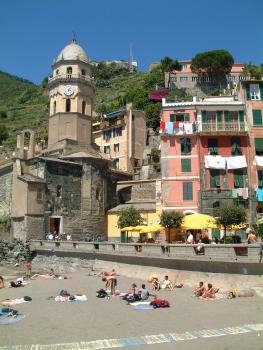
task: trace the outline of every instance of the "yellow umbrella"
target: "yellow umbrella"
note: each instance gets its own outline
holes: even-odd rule
[[[227,227],[227,230],[230,231],[237,231],[242,229],[246,227],[246,224],[240,224],[238,225],[232,225]],[[220,229],[224,230],[224,227],[221,226]]]
[[[141,229],[137,227],[139,226],[131,226],[129,227],[125,227],[120,230],[122,232],[126,232],[127,231],[132,232],[134,231],[137,232],[135,231],[139,232],[140,230]]]
[[[186,215],[184,218],[180,228],[185,230],[190,229],[197,230],[199,229],[216,228],[214,229],[218,228],[216,221],[214,217],[208,215],[202,214],[196,213],[198,214],[194,214]]]
[[[140,233],[153,233],[162,231],[164,228],[160,225],[151,225],[143,227],[140,231]]]

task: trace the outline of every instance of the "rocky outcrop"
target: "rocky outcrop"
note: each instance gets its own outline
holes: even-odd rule
[[[4,240],[0,240],[0,262],[14,264],[18,263],[23,262],[32,258],[32,253],[30,250],[30,246],[29,242],[24,242],[18,239],[14,239],[13,241],[9,242]]]

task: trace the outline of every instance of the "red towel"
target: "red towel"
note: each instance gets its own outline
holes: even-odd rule
[[[165,130],[165,122],[163,121],[161,121],[160,126],[162,130]]]
[[[174,122],[174,129],[179,129],[179,122]]]

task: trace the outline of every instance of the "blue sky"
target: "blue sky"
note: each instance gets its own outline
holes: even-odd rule
[[[129,43],[133,44],[134,58],[138,60],[140,70],[147,70],[149,63],[153,61],[157,61],[167,55],[177,59],[190,59],[197,53],[214,49],[225,49],[231,52],[237,62],[252,62],[256,64],[263,64],[263,27],[262,23],[263,7],[263,0],[223,0],[219,1],[211,0],[135,0],[131,1],[119,0],[99,0],[95,1],[83,0],[0,0],[0,38],[1,42],[0,59],[0,70],[26,78],[36,83],[40,83],[44,77],[51,73],[51,65],[53,60],[70,40],[72,36],[72,30],[76,31],[78,43],[86,50],[90,59],[94,60],[113,59],[129,59]]]

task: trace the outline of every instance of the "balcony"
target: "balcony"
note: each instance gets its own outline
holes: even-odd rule
[[[112,121],[108,122],[110,121],[105,121],[101,122],[100,127],[100,129],[104,131],[113,129],[114,128],[122,127],[126,125],[124,119],[117,119],[119,120]],[[115,136],[119,136],[121,135],[117,135]]]
[[[59,74],[48,78],[48,84],[52,84],[56,82],[72,82],[79,81],[79,80],[85,83],[91,83],[95,84],[95,81],[93,77],[88,76],[80,74]]]
[[[248,131],[247,123],[238,121],[226,122],[209,121],[207,122],[201,122],[198,126],[198,133],[202,135],[220,134],[224,135],[227,134],[231,135],[242,134],[246,134]]]

